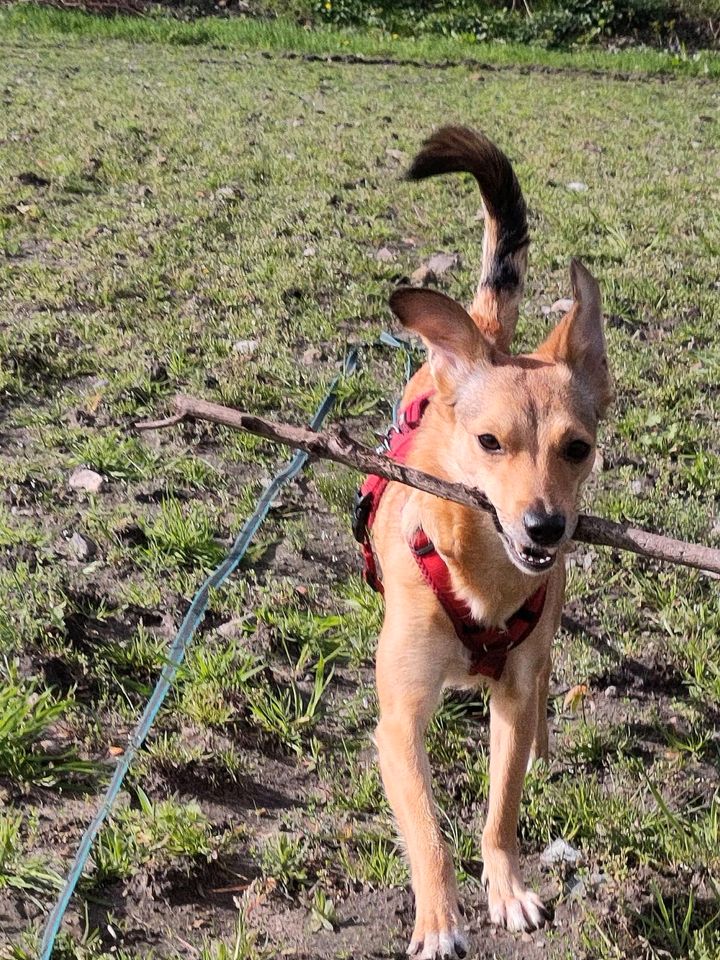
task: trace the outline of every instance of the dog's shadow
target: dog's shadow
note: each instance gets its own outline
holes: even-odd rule
[[[612,661],[612,666],[593,678],[593,685],[600,689],[616,687],[618,699],[625,696],[640,700],[655,700],[659,697],[673,700],[679,697],[691,698],[687,681],[680,671],[670,663],[659,661],[649,664],[620,653],[596,627],[569,614],[562,614],[562,627],[570,633],[581,636],[601,655]],[[658,718],[647,722],[639,719],[629,721],[628,726],[636,743],[645,742],[672,749],[674,743],[682,744],[683,732],[672,722]],[[692,750],[698,760],[720,770],[720,747],[717,740],[709,738],[707,743]],[[703,725],[707,730],[720,727],[720,710],[709,702],[703,705]]]

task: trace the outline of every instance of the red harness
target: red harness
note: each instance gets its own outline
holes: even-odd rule
[[[413,535],[409,547],[427,584],[434,592],[452,623],[457,635],[471,655],[470,675],[480,674],[500,680],[509,651],[520,645],[530,634],[538,623],[544,607],[546,588],[544,584],[510,617],[505,630],[485,627],[473,618],[468,604],[453,593],[449,568],[421,527]],[[379,577],[370,534],[382,496],[389,481],[375,475],[368,475],[358,492],[354,512],[353,533],[361,545],[364,562],[364,579],[374,589],[383,594],[383,584]],[[406,462],[414,432],[420,424],[434,391],[430,391],[414,400],[399,413],[397,426],[392,424],[385,441],[384,448],[393,460]]]

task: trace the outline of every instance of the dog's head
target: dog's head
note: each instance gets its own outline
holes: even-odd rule
[[[428,349],[430,366],[440,399],[451,409],[449,434],[443,440],[443,459],[450,478],[484,491],[496,509],[506,550],[513,563],[525,572],[543,573],[553,565],[559,547],[572,536],[576,522],[579,489],[594,463],[597,425],[614,395],[607,360],[598,283],[581,263],[574,261],[571,266],[574,305],[533,354],[509,355],[499,350],[481,331],[462,305],[437,292],[425,289],[401,288],[392,295],[391,307],[404,326],[420,334]]]

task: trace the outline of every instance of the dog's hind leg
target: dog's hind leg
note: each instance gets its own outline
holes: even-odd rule
[[[465,957],[467,949],[458,908],[458,894],[452,861],[441,832],[432,795],[430,767],[424,744],[424,736],[428,721],[438,702],[442,686],[442,678],[436,665],[413,657],[413,667],[404,670],[397,656],[397,638],[381,637],[378,654],[378,688],[381,716],[375,735],[385,790],[407,848],[416,903],[416,919],[408,954],[425,959]],[[386,651],[387,646],[394,650],[393,656]]]
[[[549,655],[538,675],[537,682],[538,689],[537,718],[534,737],[532,743],[528,769],[537,761],[549,761],[549,742],[547,712],[551,666],[551,659]]]
[[[543,661],[537,672],[537,689],[538,693],[537,718],[530,756],[530,765],[539,760],[547,762],[549,758],[549,740],[547,715],[550,677],[552,668],[552,638],[556,635],[560,625],[566,578],[564,566],[555,573],[555,588],[552,599],[547,601],[548,607],[548,622],[542,628],[547,639]]]

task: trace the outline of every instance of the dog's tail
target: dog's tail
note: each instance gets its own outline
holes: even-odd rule
[[[527,265],[527,252],[529,241],[526,206],[519,183],[507,156],[484,135],[462,126],[446,126],[436,131],[427,139],[407,172],[408,179],[416,180],[451,172],[466,172],[472,174],[478,182],[485,210],[485,226],[481,277],[470,312],[478,326],[500,349],[507,349],[514,333]]]

